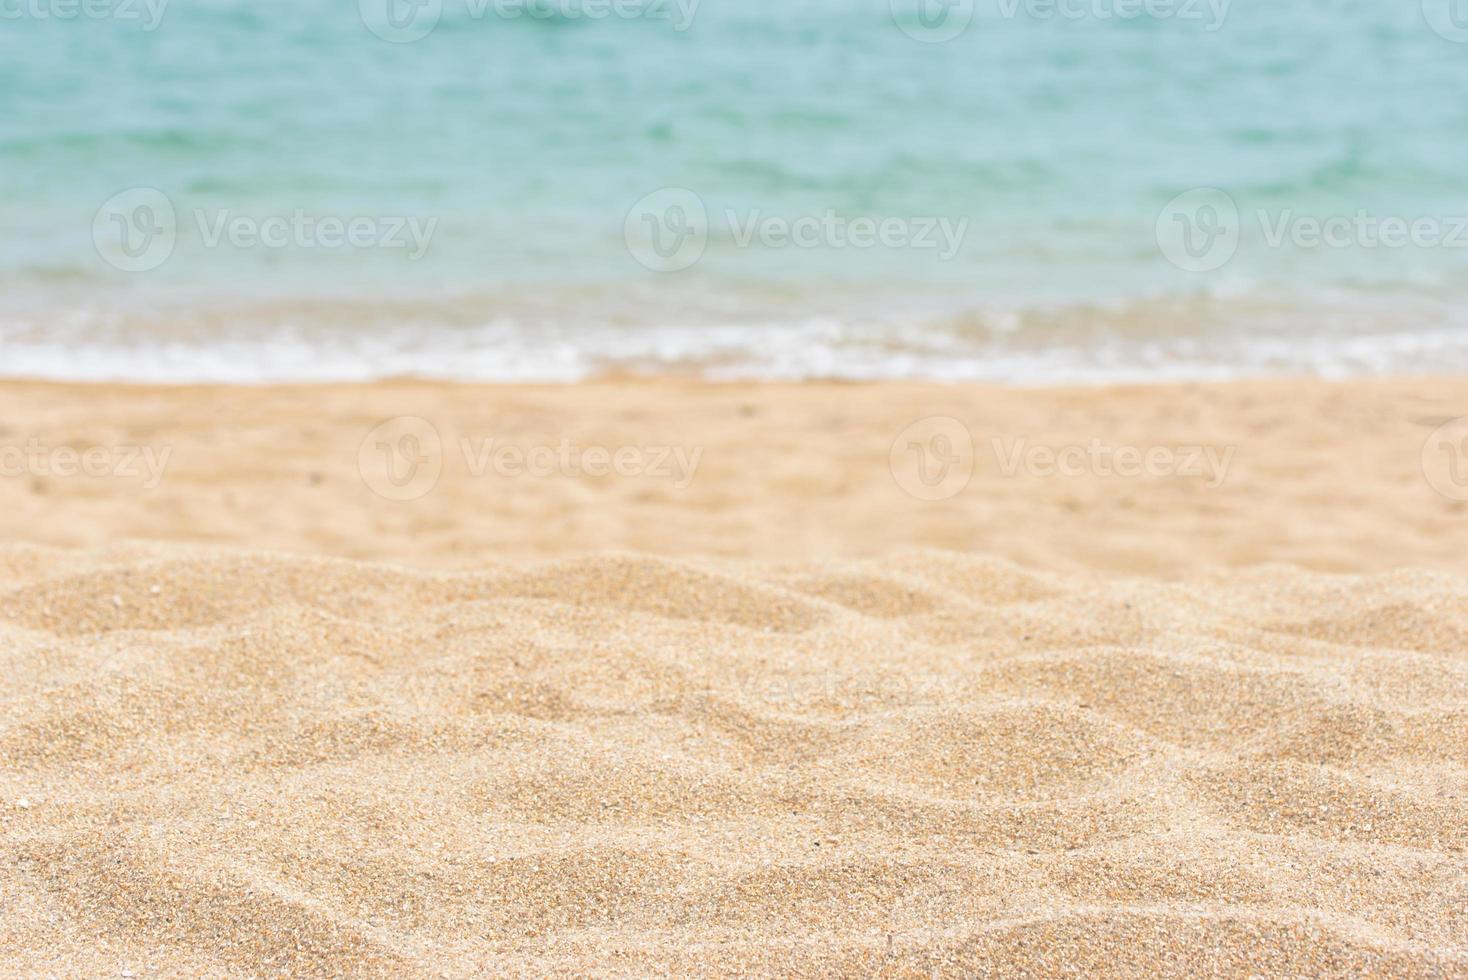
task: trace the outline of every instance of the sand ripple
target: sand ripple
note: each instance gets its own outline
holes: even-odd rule
[[[1340,975],[1468,976],[1468,580],[1423,572],[1347,578],[1272,568],[1169,582],[1042,574],[997,560],[917,553],[882,562],[782,567],[611,556],[447,574],[351,562],[154,547],[87,552],[0,548],[0,970],[9,975],[729,975]]]

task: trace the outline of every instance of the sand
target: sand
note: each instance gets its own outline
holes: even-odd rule
[[[0,480],[0,976],[1250,976],[1468,976],[1468,510],[1433,431],[1468,412],[1468,381],[1441,380],[1229,384],[1034,391],[905,385],[710,386],[668,381],[512,389],[419,383],[252,389],[0,385],[0,466],[31,442],[21,470]],[[1140,476],[1114,472],[1128,446],[1157,464]],[[516,474],[513,453],[474,471],[506,446],[554,471]],[[624,470],[594,477],[598,446]],[[1037,446],[1081,470],[1058,473]]]

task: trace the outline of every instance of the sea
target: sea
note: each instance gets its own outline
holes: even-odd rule
[[[746,379],[924,379],[1034,384],[1457,372],[1468,366],[1468,0],[155,0],[0,0],[0,376],[175,382],[333,381],[408,376],[495,381],[569,381],[611,374]]]

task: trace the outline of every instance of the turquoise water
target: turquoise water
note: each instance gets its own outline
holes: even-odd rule
[[[1073,16],[1039,16],[1007,0],[980,1],[966,30],[947,42],[927,44],[919,11],[870,0],[668,0],[629,16],[586,17],[609,3],[542,0],[533,14],[505,1],[445,0],[433,30],[412,43],[392,43],[372,1],[114,0],[110,16],[63,18],[64,0],[0,0],[0,322],[0,373],[231,380],[419,374],[492,378],[567,378],[619,368],[732,376],[920,376],[1017,380],[1454,369],[1468,365],[1468,229],[1468,183],[1468,47],[1434,31],[1435,3],[1330,2],[1186,4],[1177,17],[1106,17],[1116,0],[1060,1]],[[1218,187],[1239,211],[1237,249],[1220,267],[1191,272],[1168,260],[1169,202],[1185,191]],[[1269,239],[1278,222],[1357,217],[1429,223],[1446,242],[1382,248],[1354,224],[1340,247]],[[136,270],[118,249],[124,230],[175,229],[163,259]],[[686,218],[685,269],[658,272],[653,233],[674,244]],[[135,187],[163,196],[173,220],[135,211],[137,192],[104,206]],[[295,217],[310,226],[267,246],[248,235]],[[320,226],[365,221],[358,245],[339,245]],[[890,240],[859,248],[861,219],[889,223]],[[812,230],[802,246],[780,239],[782,220]],[[1195,213],[1200,236],[1218,214]],[[211,235],[233,220],[244,236]]]

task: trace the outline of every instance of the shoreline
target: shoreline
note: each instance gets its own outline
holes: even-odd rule
[[[78,378],[0,374],[0,387],[38,387],[90,389],[161,390],[196,389],[248,390],[436,386],[487,389],[567,389],[585,386],[670,386],[720,388],[884,387],[955,389],[1008,392],[1062,391],[1089,392],[1113,389],[1139,389],[1289,385],[1346,386],[1358,385],[1391,385],[1458,380],[1468,383],[1468,375],[1458,371],[1374,373],[1336,376],[1301,372],[1220,377],[1164,378],[1148,380],[1077,382],[1016,382],[918,377],[874,378],[830,376],[799,378],[728,378],[663,371],[642,372],[619,369],[575,379],[491,380],[407,374],[358,379],[313,379],[240,382],[190,379],[171,381]]]

